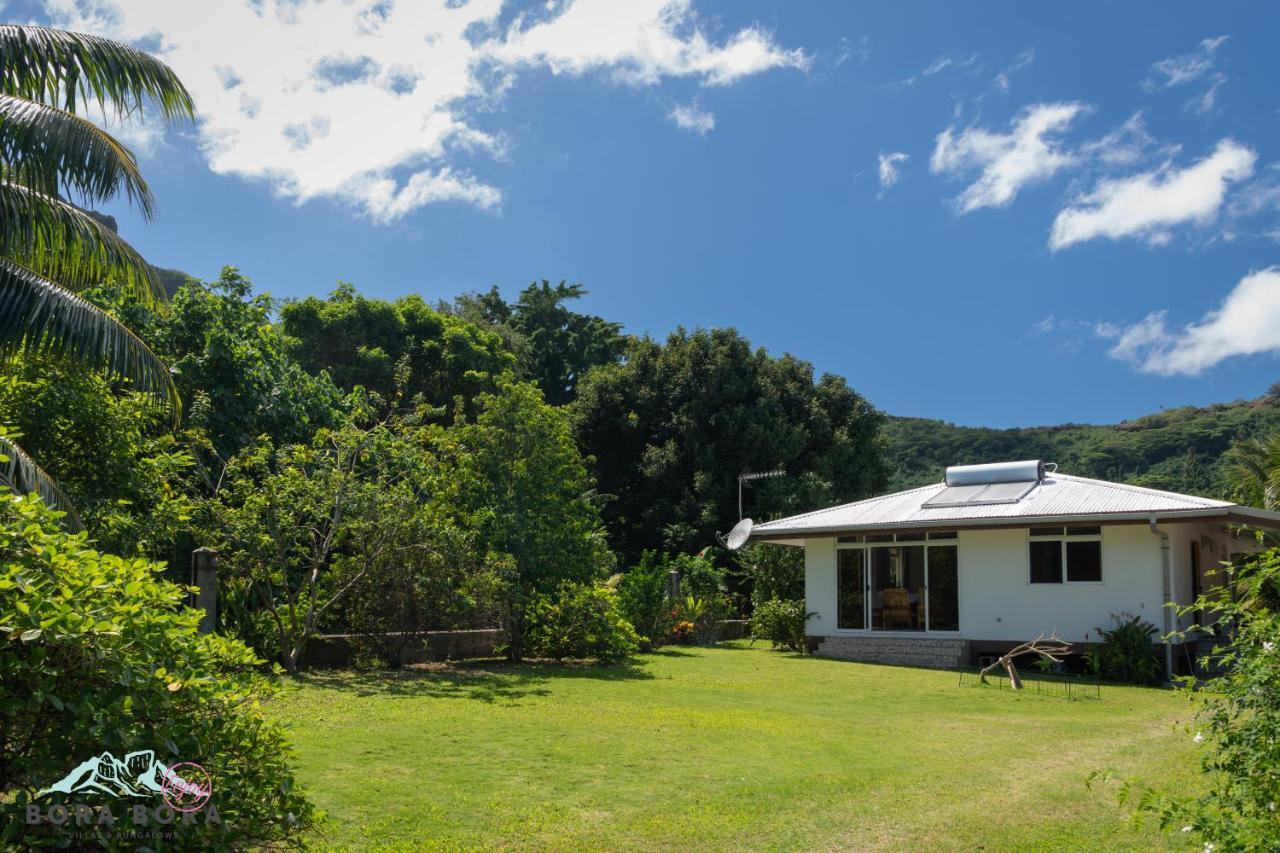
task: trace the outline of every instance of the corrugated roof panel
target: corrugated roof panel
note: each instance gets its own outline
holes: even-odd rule
[[[930,500],[948,488],[942,483],[799,515],[757,525],[752,536],[767,536],[797,531],[850,530],[866,527],[888,527],[896,525],[942,525],[954,521],[1034,519],[1038,517],[1176,513],[1224,509],[1235,505],[1228,502],[1062,474],[1053,474],[1034,485],[1020,501],[1000,504],[972,503],[948,506],[929,505]]]

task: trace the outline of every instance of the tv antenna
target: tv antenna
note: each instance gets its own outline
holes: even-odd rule
[[[744,518],[743,513],[743,491],[744,483],[749,489],[751,483],[757,480],[780,477],[785,476],[785,471],[781,469],[770,470],[772,471],[760,472],[745,472],[738,475],[738,499],[739,517],[741,521]]]

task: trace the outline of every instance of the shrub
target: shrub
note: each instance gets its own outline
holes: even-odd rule
[[[773,648],[783,648],[795,651],[803,651],[805,643],[805,623],[808,616],[804,608],[804,602],[799,600],[784,600],[774,598],[757,605],[751,619],[751,630],[753,638],[770,641]]]
[[[672,642],[706,644],[714,642],[718,638],[719,623],[729,615],[731,607],[728,597],[721,593],[701,598],[690,595],[679,601],[671,612],[671,618],[674,626],[671,635]]]
[[[131,751],[152,750],[161,763],[196,762],[210,773],[220,823],[175,821],[164,828],[175,850],[290,842],[313,820],[313,808],[294,784],[284,730],[262,718],[259,703],[271,694],[270,683],[257,669],[264,663],[241,643],[212,634],[197,635],[199,612],[182,607],[187,590],[157,578],[161,564],[100,554],[83,537],[59,529],[57,515],[35,498],[0,494],[0,630],[6,637],[0,669],[0,795],[14,810],[0,840],[6,844],[49,836],[45,843],[117,847],[153,843],[126,835],[133,825],[126,820],[114,829],[100,824],[26,824],[25,808],[37,792],[64,777],[78,763],[108,751],[120,758]],[[68,796],[54,793],[38,800],[44,814],[50,804],[67,802]]]
[[[606,585],[563,584],[554,596],[538,596],[530,609],[530,626],[528,634],[528,649],[533,655],[557,659],[594,659],[602,663],[617,663],[635,654],[640,643],[636,632],[619,612],[616,593]]]
[[[709,601],[717,619],[725,617],[731,609],[725,590],[724,571],[700,555],[674,554],[646,551],[638,564],[627,570],[618,580],[619,605],[624,615],[641,635],[658,644],[665,642],[693,642],[694,626],[677,637],[674,633],[674,622],[686,619],[696,626],[698,619],[675,613],[684,605],[683,599],[674,609],[668,601],[668,576],[671,571],[679,572],[681,596],[697,600],[704,612]]]
[[[1085,652],[1090,671],[1106,679],[1133,684],[1153,684],[1159,680],[1160,668],[1151,640],[1158,632],[1157,628],[1137,615],[1128,613],[1112,614],[1114,627],[1109,630],[1101,628],[1096,629],[1102,640],[1101,645],[1089,647]]]
[[[1196,836],[1206,850],[1280,850],[1280,718],[1280,614],[1274,602],[1280,601],[1280,549],[1272,549],[1246,564],[1229,570],[1236,578],[1236,597],[1206,596],[1179,611],[1183,616],[1201,611],[1213,614],[1218,624],[1234,624],[1234,635],[1205,658],[1204,665],[1222,672],[1199,686],[1191,676],[1184,680],[1184,689],[1203,697],[1194,741],[1204,744],[1200,761],[1205,792],[1197,796],[1165,793],[1130,779],[1122,789],[1122,800],[1135,800],[1139,813],[1156,815],[1162,827]]]

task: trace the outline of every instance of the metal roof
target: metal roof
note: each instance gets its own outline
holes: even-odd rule
[[[871,529],[929,527],[985,526],[1031,522],[1097,520],[1134,520],[1207,517],[1228,517],[1246,523],[1280,527],[1280,513],[1243,507],[1230,502],[1057,473],[1040,480],[1026,495],[1016,502],[995,504],[922,506],[946,488],[945,482],[759,524],[753,530],[751,539],[781,539],[803,535],[827,535]]]

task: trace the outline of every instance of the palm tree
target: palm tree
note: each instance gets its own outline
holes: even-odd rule
[[[1267,436],[1245,439],[1237,442],[1229,451],[1227,477],[1231,487],[1232,498],[1241,504],[1269,510],[1280,509],[1280,430]]]
[[[122,193],[148,220],[155,214],[154,200],[130,150],[81,114],[96,106],[104,117],[126,122],[149,104],[167,121],[195,116],[190,95],[169,67],[144,52],[104,38],[40,27],[0,24],[0,360],[24,352],[44,352],[71,357],[87,366],[130,381],[138,389],[153,395],[178,418],[181,404],[167,366],[123,324],[78,294],[87,287],[109,282],[133,292],[146,304],[155,305],[165,297],[151,267],[127,243],[84,211]],[[72,510],[50,477],[6,434],[0,431],[0,483],[20,492],[38,491],[49,504]]]

